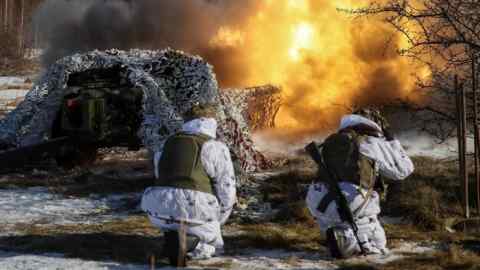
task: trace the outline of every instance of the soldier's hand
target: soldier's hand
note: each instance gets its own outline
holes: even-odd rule
[[[385,129],[383,131],[384,136],[387,141],[392,141],[396,139],[394,137],[393,134],[389,128]]]

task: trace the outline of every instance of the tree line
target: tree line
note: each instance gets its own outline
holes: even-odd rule
[[[16,58],[23,57],[27,50],[37,47],[38,34],[32,23],[33,14],[38,5],[44,0],[0,0],[0,54],[2,58]]]

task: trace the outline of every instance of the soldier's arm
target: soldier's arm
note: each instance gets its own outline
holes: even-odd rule
[[[412,161],[403,148],[398,140],[387,141],[382,138],[367,137],[365,140],[360,143],[360,152],[364,155],[375,161],[378,166],[380,174],[385,177],[394,180],[402,180],[409,176],[414,170],[414,166]]]
[[[230,215],[234,205],[236,202],[236,183],[234,169],[230,154],[228,148],[223,143],[215,141],[210,141],[205,143],[202,150],[202,161],[207,173],[214,181],[213,186],[220,204],[221,210],[221,223],[224,224]]]

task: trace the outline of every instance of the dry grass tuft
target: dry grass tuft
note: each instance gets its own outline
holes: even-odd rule
[[[311,170],[291,170],[289,172],[272,177],[263,182],[261,189],[264,196],[263,200],[272,204],[273,208],[280,210],[274,219],[275,222],[285,223],[294,222],[308,223],[312,227],[315,223],[308,210],[305,203],[305,198],[308,186],[315,178],[315,172]]]
[[[460,206],[460,181],[459,181],[455,162],[451,162],[439,161],[431,158],[419,157],[413,159],[416,169],[414,173],[407,179],[401,182],[390,184],[386,201],[383,206],[383,212],[387,215],[404,217],[417,227],[424,230],[437,230],[442,229],[445,219],[452,217],[459,217],[462,213]]]
[[[277,249],[293,250],[298,251],[322,251],[326,252],[322,245],[324,240],[321,236],[318,227],[312,227],[302,223],[286,225],[282,225],[274,223],[264,223],[266,224],[250,225],[239,225],[236,229],[242,232],[241,234],[230,237],[225,237],[227,245],[230,243],[234,245],[227,248],[234,250],[241,248]]]

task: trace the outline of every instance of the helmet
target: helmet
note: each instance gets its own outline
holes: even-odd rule
[[[389,125],[387,121],[380,111],[380,110],[375,108],[367,107],[368,108],[364,108],[354,111],[353,114],[359,115],[364,117],[378,124],[383,130],[388,129]]]
[[[198,118],[203,118],[201,117],[210,118],[215,118],[216,116],[217,108],[215,104],[209,103],[207,104],[193,104],[191,108],[186,112],[183,114],[185,120],[188,121]]]

